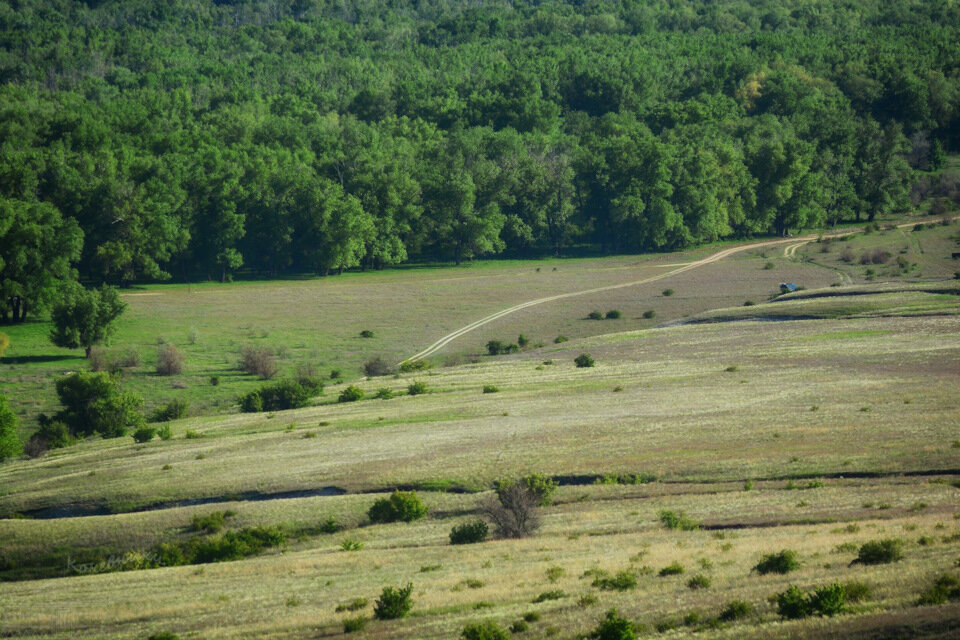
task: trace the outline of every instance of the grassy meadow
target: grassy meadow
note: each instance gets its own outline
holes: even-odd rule
[[[753,250],[655,282],[539,305],[504,317],[447,345],[427,371],[364,379],[359,365],[375,353],[397,362],[470,321],[531,298],[637,281],[711,254],[717,247],[655,257],[476,263],[460,269],[400,270],[303,281],[143,287],[125,295],[129,306],[111,348],[139,350],[143,361],[123,375],[127,386],[146,395],[149,406],[177,396],[190,400],[193,415],[173,423],[171,440],[94,439],[0,467],[0,637],[144,639],[164,631],[185,638],[318,638],[345,635],[344,621],[361,616],[367,621],[356,638],[454,638],[470,622],[492,620],[518,639],[572,639],[591,632],[611,607],[638,625],[643,637],[698,638],[950,637],[960,626],[960,604],[918,605],[938,575],[960,573],[960,304],[948,254],[958,225],[919,228],[881,231],[785,251],[786,244]],[[76,567],[190,540],[194,518],[227,511],[226,530],[277,526],[288,534],[285,544],[239,561],[105,573]],[[246,343],[276,346],[287,371],[302,363],[344,372],[307,408],[272,413],[239,414],[233,405],[236,395],[261,383],[236,371],[237,351]],[[451,527],[476,518],[496,479],[544,473],[560,482],[536,536],[451,546]],[[16,328],[0,373],[19,412],[53,409],[52,377],[86,366],[75,354],[50,347],[41,323]],[[793,585],[809,590],[836,582],[857,595],[838,616],[782,620],[770,597]],[[377,498],[397,487],[417,490],[430,511],[412,523],[371,524],[366,512]],[[414,584],[411,616],[393,621],[372,620],[373,604],[383,587]],[[151,372],[158,337],[175,343],[187,353],[187,373],[165,379]],[[904,557],[888,564],[855,564],[860,544],[881,539],[899,539]],[[794,550],[799,564],[791,573],[760,575],[754,568],[765,554]],[[482,355],[487,339],[515,340],[520,332],[543,345],[496,358]],[[897,275],[889,263],[861,265],[858,257],[879,248],[918,264]],[[660,522],[664,509],[685,514],[697,527],[671,530]],[[365,390],[362,401],[338,404],[336,397],[350,383]],[[587,320],[593,310],[620,309],[620,320]],[[785,280],[806,289],[768,302]],[[742,617],[723,616],[734,599],[750,604]],[[634,579],[620,591],[603,580],[622,573]],[[582,352],[593,355],[595,367],[577,368],[572,360]],[[407,395],[413,381],[425,382],[429,393]],[[858,258],[848,263],[839,254],[847,244]],[[373,397],[383,387],[397,394],[388,400]]]

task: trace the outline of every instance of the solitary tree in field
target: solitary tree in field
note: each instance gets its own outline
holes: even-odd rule
[[[92,346],[107,341],[113,330],[113,323],[123,312],[127,305],[121,301],[115,288],[105,286],[99,289],[91,290],[78,288],[68,294],[54,306],[51,315],[54,326],[49,338],[55,345],[67,348],[85,348],[86,357],[90,356]]]

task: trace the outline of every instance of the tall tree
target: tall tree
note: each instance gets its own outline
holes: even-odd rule
[[[53,307],[51,318],[54,325],[50,335],[51,341],[57,346],[68,348],[84,347],[86,358],[90,356],[92,347],[108,340],[114,329],[114,322],[123,312],[127,305],[120,300],[117,289],[103,285],[100,289],[85,289],[76,284],[67,295]]]

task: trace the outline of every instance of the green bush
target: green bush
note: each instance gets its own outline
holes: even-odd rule
[[[285,533],[274,527],[255,527],[242,529],[238,531],[229,531],[219,537],[209,537],[195,538],[188,543],[184,557],[190,564],[197,564],[237,560],[260,552],[264,549],[282,545],[286,540]]]
[[[403,618],[408,614],[412,607],[412,600],[411,596],[413,589],[412,583],[402,587],[386,587],[382,590],[381,595],[375,603],[374,614],[377,619],[384,620]]]
[[[658,515],[661,522],[666,528],[673,530],[682,530],[686,531],[697,530],[700,528],[700,524],[688,517],[682,512],[676,512],[669,510],[661,510]]]
[[[168,422],[186,417],[189,405],[187,401],[180,399],[174,399],[163,406],[155,409],[150,418],[150,422]]]
[[[529,625],[526,621],[521,619],[516,621],[511,625],[509,629],[511,633],[521,633],[525,632],[529,630]]]
[[[364,329],[360,332],[360,336],[363,338],[373,338],[375,335],[373,331]]]
[[[846,596],[844,586],[837,583],[823,586],[816,588],[810,597],[811,609],[820,615],[827,616],[834,616],[844,611],[845,607]]]
[[[606,312],[605,317],[607,319],[620,319],[622,315],[619,310],[610,310]]]
[[[805,593],[797,587],[792,585],[785,591],[776,595],[775,600],[778,614],[785,619],[798,619],[812,615],[832,616],[844,611],[847,597],[844,586],[838,583],[818,587],[809,593]]]
[[[536,473],[524,477],[516,481],[507,479],[502,479],[495,482],[494,488],[499,498],[513,485],[518,483],[528,490],[532,494],[536,497],[539,506],[546,506],[551,504],[551,497],[557,487],[556,481],[552,478],[544,474]]]
[[[9,408],[7,398],[0,394],[0,462],[12,458],[19,456],[23,451],[23,444],[18,434],[17,426],[18,424],[18,419],[15,413]]]
[[[860,581],[849,581],[843,584],[847,601],[855,603],[864,601],[871,597],[871,589],[869,585]]]
[[[603,318],[603,314],[598,310],[594,310],[589,313],[587,317],[592,320],[602,320]]]
[[[348,603],[338,605],[335,609],[335,612],[339,613],[345,611],[357,611],[366,608],[369,603],[367,599],[362,597],[358,597]]]
[[[367,513],[372,523],[388,523],[400,521],[409,522],[424,517],[427,512],[427,508],[418,497],[415,491],[406,492],[397,490],[389,497],[376,500]]]
[[[374,377],[385,376],[393,373],[395,369],[380,356],[375,356],[365,362],[363,366],[364,374],[368,377]]]
[[[425,382],[421,381],[414,381],[408,385],[407,390],[408,395],[413,396],[423,394],[428,392],[428,388]]]
[[[358,616],[356,617],[348,618],[343,621],[343,625],[344,633],[351,633],[363,630],[368,619],[364,616]]]
[[[885,540],[871,541],[863,544],[859,549],[858,556],[852,563],[871,565],[890,563],[902,559],[902,548],[903,544],[901,540],[893,539],[883,539]]]
[[[577,368],[585,368],[592,367],[596,364],[594,360],[589,354],[583,353],[575,358],[574,362]]]
[[[499,340],[489,340],[486,347],[490,356],[492,356],[518,352],[519,348],[519,344],[505,343]]]
[[[674,290],[669,288],[664,290],[663,289],[662,295],[668,297],[673,295],[674,294]]]
[[[605,590],[625,591],[636,588],[638,582],[635,572],[628,570],[623,570],[618,572],[613,576],[601,574],[596,576],[592,584],[596,587]]]
[[[384,387],[378,389],[375,397],[378,399],[391,399],[394,395],[392,389]]]
[[[162,632],[149,636],[148,640],[180,640],[180,637],[178,635],[168,632]]]
[[[960,579],[953,575],[949,574],[943,574],[937,578],[932,586],[921,594],[918,600],[918,605],[938,605],[947,603],[947,602],[960,600]]]
[[[235,512],[228,510],[226,511],[217,511],[202,515],[196,515],[192,518],[190,530],[210,534],[217,533],[223,529],[226,523],[226,520],[234,516]]]
[[[263,401],[259,391],[258,390],[254,390],[240,397],[239,402],[241,411],[247,413],[255,413],[263,411]]]
[[[645,319],[651,319],[655,317],[656,315],[656,311],[654,310],[648,310],[643,312],[642,317]]]
[[[674,562],[664,567],[660,570],[658,576],[663,577],[674,575],[678,575],[684,573],[684,567],[677,562]]]
[[[799,619],[810,615],[810,606],[808,597],[802,590],[792,584],[787,590],[777,595],[776,600],[777,611],[780,616],[786,619]]]
[[[360,388],[354,385],[350,385],[342,390],[338,397],[338,402],[341,403],[360,401],[364,396],[364,391]]]
[[[401,363],[399,370],[401,373],[405,373],[428,370],[433,366],[427,360],[416,360],[414,361],[408,361]]]
[[[156,436],[156,428],[148,426],[142,426],[133,433],[133,439],[138,443],[145,443],[150,441]]]
[[[499,392],[499,388],[497,386],[488,384],[482,387],[482,391],[484,394],[495,393]]]
[[[696,574],[687,581],[687,587],[692,590],[708,589],[712,582],[708,576],[701,574]]]
[[[725,622],[729,622],[743,619],[753,614],[754,608],[750,603],[740,600],[733,600],[723,609],[719,615],[719,619]]]
[[[305,406],[311,396],[322,391],[322,385],[312,379],[304,379],[304,383],[293,379],[284,379],[273,384],[265,385],[243,396],[239,400],[242,412],[278,411],[299,408]]]
[[[509,640],[509,634],[494,622],[490,620],[480,622],[472,622],[465,625],[460,636],[462,640]]]
[[[562,335],[558,335],[554,340],[555,345],[556,344],[560,344],[568,341],[570,339],[567,337]]]
[[[567,594],[561,590],[552,590],[543,592],[534,598],[532,602],[535,604],[565,598]]]
[[[170,424],[164,424],[158,428],[158,435],[161,440],[167,441],[173,438],[173,433]]]
[[[68,428],[63,422],[50,420],[45,416],[41,414],[39,430],[33,434],[28,442],[25,450],[28,455],[33,456],[40,455],[49,449],[66,447],[74,441]]]
[[[102,372],[78,372],[56,380],[56,389],[60,402],[64,408],[53,416],[53,420],[63,422],[74,435],[85,436],[97,433],[106,438],[123,436],[131,429],[136,429],[143,425],[145,420],[140,410],[143,404],[142,398],[135,394],[122,391],[118,377]]]
[[[481,520],[459,524],[454,526],[449,535],[450,543],[455,545],[458,544],[466,544],[483,542],[487,537],[489,530],[487,523]]]
[[[621,617],[616,609],[611,609],[606,614],[604,618],[595,630],[588,635],[594,640],[636,640],[636,629],[633,623],[625,618]]]
[[[524,348],[528,346],[530,342],[528,338],[521,332],[518,337],[517,344],[520,349]]]
[[[765,575],[770,573],[785,574],[795,570],[800,566],[795,551],[785,549],[777,553],[764,555],[761,560],[753,569],[761,575]]]

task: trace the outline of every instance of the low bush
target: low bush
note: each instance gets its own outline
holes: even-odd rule
[[[424,517],[427,512],[427,508],[422,502],[415,491],[408,492],[396,490],[389,497],[376,500],[367,513],[372,523],[389,523],[398,521],[409,522]]]
[[[380,356],[374,356],[365,362],[363,366],[364,374],[368,377],[378,377],[394,374],[394,368],[385,360]]]
[[[837,582],[829,585],[818,587],[811,592],[806,593],[797,587],[792,585],[785,591],[776,595],[774,599],[778,614],[785,619],[799,619],[813,615],[832,616],[845,610],[846,596],[845,587]]]
[[[195,515],[191,521],[190,530],[210,534],[217,533],[223,529],[226,523],[226,520],[234,516],[235,512],[228,510],[226,511],[217,511],[202,515]]]
[[[412,608],[412,597],[413,585],[410,583],[403,587],[386,587],[382,590],[381,595],[376,601],[374,609],[374,615],[377,619],[384,620],[396,619],[405,617]]]
[[[351,612],[360,610],[366,608],[370,602],[366,598],[358,597],[348,603],[337,605],[334,612],[341,613],[339,612],[349,611]]]
[[[960,600],[960,579],[953,575],[949,574],[943,574],[936,579],[930,588],[922,592],[918,600],[918,605],[938,605]]]
[[[730,622],[743,619],[753,614],[754,610],[753,606],[749,603],[741,600],[734,600],[729,602],[719,614],[719,620],[726,622]]]
[[[421,381],[414,381],[408,385],[407,390],[408,395],[413,396],[423,394],[428,392],[428,388],[425,382]]]
[[[529,630],[529,625],[526,621],[521,619],[516,621],[511,625],[509,629],[511,633],[521,633],[525,632]]]
[[[141,412],[143,399],[135,394],[122,391],[119,378],[106,373],[78,372],[56,380],[56,388],[59,399],[64,408],[53,416],[52,420],[65,423],[73,435],[85,436],[97,433],[106,438],[123,436],[131,429],[139,428],[146,422]],[[41,417],[41,425],[46,421],[46,417]]]
[[[279,546],[285,543],[286,537],[282,531],[274,527],[255,527],[242,529],[238,531],[229,531],[220,536],[203,537],[190,540],[183,551],[183,557],[187,564],[198,564],[236,560],[258,553],[267,548]]]
[[[833,616],[843,612],[845,608],[846,596],[844,586],[837,583],[823,586],[816,588],[810,597],[811,610],[816,613],[823,616]]]
[[[692,590],[708,589],[712,582],[708,576],[701,574],[696,574],[687,581],[687,587]]]
[[[166,441],[172,439],[173,433],[170,424],[164,424],[159,427],[157,433],[161,440]]]
[[[390,388],[384,387],[378,389],[375,395],[376,399],[391,399],[394,394]]]
[[[483,394],[495,393],[499,392],[499,389],[496,385],[483,385],[482,390]]]
[[[24,447],[18,433],[18,418],[12,409],[9,408],[8,401],[4,395],[0,395],[0,462],[19,456],[23,452]]]
[[[510,636],[504,629],[491,620],[487,620],[482,622],[472,622],[465,625],[459,637],[463,640],[508,640]]]
[[[530,340],[522,333],[519,333],[517,341],[517,346],[522,349],[526,347],[530,344]]]
[[[340,546],[343,551],[359,551],[363,549],[364,545],[362,542],[348,538],[343,540]]]
[[[262,386],[259,390],[252,391],[240,398],[241,411],[247,412],[274,411],[299,408],[305,406],[317,386],[312,384],[310,389],[294,379],[285,379],[276,383]]]
[[[570,339],[567,337],[562,335],[558,335],[554,340],[555,345],[556,344],[560,344],[568,341]]]
[[[552,590],[550,591],[542,592],[531,601],[535,604],[554,600],[558,600],[567,597],[567,594],[561,590]]]
[[[189,405],[187,401],[180,399],[176,399],[169,402],[164,406],[156,408],[151,415],[150,422],[168,422],[186,417]]]
[[[344,633],[351,633],[361,631],[365,628],[368,619],[364,616],[356,616],[358,617],[346,618],[343,622]]]
[[[674,294],[674,290],[669,288],[664,290],[663,289],[662,295],[668,297],[673,295]]]
[[[581,368],[586,368],[593,367],[595,363],[594,359],[589,354],[583,353],[575,358],[574,360],[576,367]]]
[[[243,371],[250,374],[255,375],[262,379],[271,379],[277,375],[278,368],[274,354],[272,350],[266,347],[259,347],[251,345],[247,345],[241,349],[239,367]]]
[[[178,375],[183,372],[185,361],[185,355],[174,344],[165,343],[158,346],[157,351],[157,357],[156,370],[157,374],[163,376]]]
[[[900,560],[903,556],[902,551],[903,541],[895,539],[883,539],[885,540],[872,541],[862,544],[858,552],[858,557],[854,560],[852,564],[858,564],[873,565],[889,563]]]
[[[433,367],[430,362],[425,360],[415,360],[413,361],[406,361],[400,364],[399,371],[402,373],[407,373],[427,370]]]
[[[759,574],[764,575],[771,573],[785,574],[795,570],[800,566],[795,551],[785,549],[777,553],[769,554],[764,555],[758,564],[752,568]]]
[[[551,504],[551,497],[557,487],[556,481],[552,478],[544,474],[534,473],[517,480],[502,479],[495,482],[494,488],[497,493],[498,498],[502,495],[515,484],[519,484],[536,497],[538,506],[546,506]]]
[[[481,520],[459,524],[453,527],[449,535],[450,543],[455,545],[460,544],[469,544],[482,542],[487,538],[489,529],[487,523]]]
[[[603,314],[598,310],[593,310],[588,314],[587,318],[593,320],[602,320],[603,318]]]
[[[635,640],[637,629],[634,624],[625,618],[621,617],[616,609],[610,609],[605,616],[600,622],[597,628],[587,636],[594,640]]]
[[[847,601],[854,603],[858,603],[869,599],[872,593],[871,588],[868,584],[860,581],[849,581],[843,584]]]
[[[610,310],[606,312],[605,317],[607,319],[620,319],[622,315],[619,310]]]
[[[604,590],[626,591],[636,588],[638,582],[637,577],[635,572],[630,570],[622,570],[611,576],[605,574],[597,575],[591,585]]]
[[[338,397],[338,402],[341,403],[360,401],[364,396],[364,391],[360,388],[354,385],[350,385],[342,390]]]
[[[674,575],[678,575],[684,573],[684,567],[677,562],[674,562],[664,567],[660,570],[658,575],[661,577],[665,577]]]
[[[505,343],[499,340],[490,340],[486,345],[487,350],[489,355],[493,356],[519,352],[520,345],[511,343]]]
[[[367,329],[360,331],[360,337],[365,338],[373,338],[375,335],[373,331],[371,330],[365,330]]]
[[[156,428],[148,426],[142,426],[133,433],[133,439],[138,443],[145,443],[151,441],[156,435]]]
[[[647,310],[643,312],[642,317],[645,319],[651,319],[655,317],[656,315],[656,311],[654,310]]]
[[[686,531],[697,530],[700,528],[700,524],[688,517],[682,512],[675,512],[671,510],[661,510],[658,515],[661,522],[667,529],[676,530],[682,530]]]

